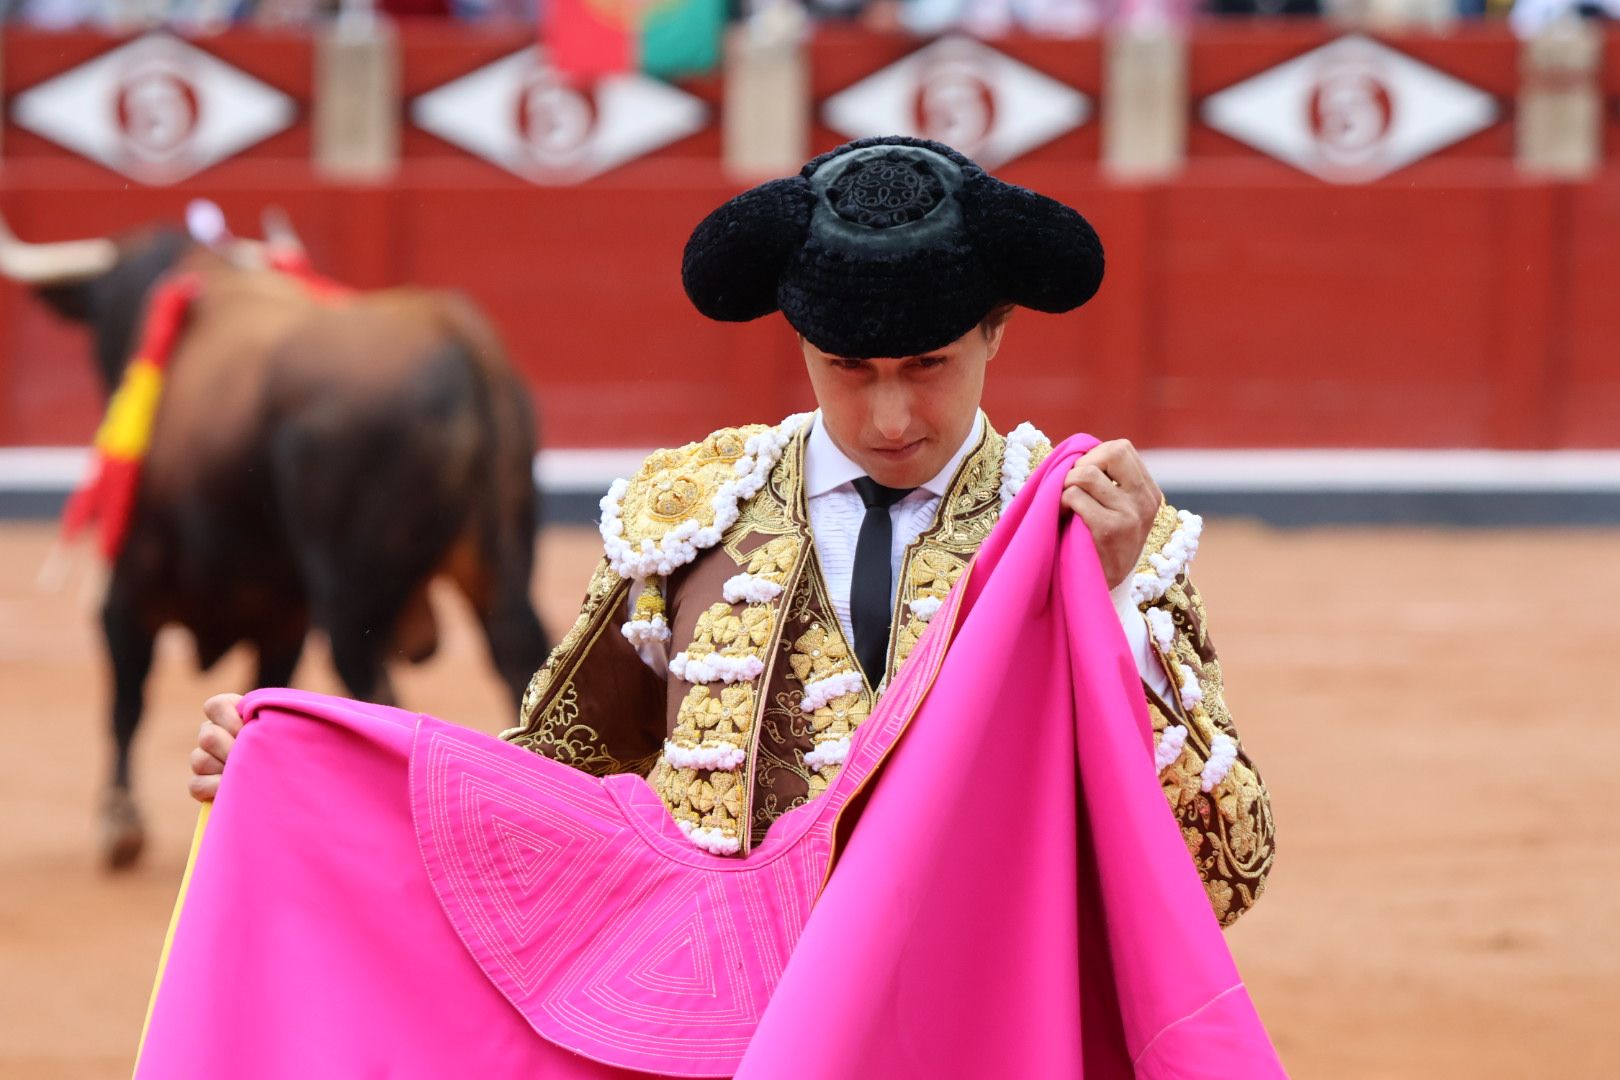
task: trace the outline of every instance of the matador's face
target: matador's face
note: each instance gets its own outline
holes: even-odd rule
[[[941,349],[912,357],[861,359],[833,356],[800,339],[810,378],[827,430],[835,444],[879,484],[907,489],[921,485],[939,473],[968,436],[981,403],[986,366],[998,350],[1006,323],[976,328]]]

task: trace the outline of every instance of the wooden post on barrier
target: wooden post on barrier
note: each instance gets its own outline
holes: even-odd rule
[[[364,13],[347,14],[321,29],[316,36],[312,126],[313,158],[316,170],[327,179],[361,183],[379,183],[389,180],[397,170],[401,132],[400,67],[397,39],[389,23]]]
[[[811,107],[805,17],[798,4],[771,3],[747,20],[732,26],[725,41],[724,96],[722,110],[722,156],[726,173],[744,179],[796,173],[808,156]]]
[[[1102,101],[1102,164],[1113,177],[1130,180],[1153,180],[1172,176],[1182,167],[1186,154],[1188,106],[1185,40],[1168,29],[1142,30],[1125,29],[1106,38]]]
[[[1602,101],[1597,81],[1602,53],[1602,33],[1585,20],[1571,18],[1557,21],[1520,46],[1520,83],[1515,131],[1517,164],[1528,173],[1557,178],[1578,179],[1592,175],[1601,163]]]

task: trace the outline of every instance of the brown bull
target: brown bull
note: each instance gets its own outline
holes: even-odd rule
[[[112,567],[101,616],[113,675],[114,763],[103,815],[103,856],[113,867],[131,864],[143,846],[143,827],[129,788],[129,756],[159,628],[181,624],[194,634],[199,665],[205,670],[239,642],[258,650],[257,686],[287,684],[312,626],[327,632],[337,672],[356,698],[391,700],[386,660],[423,660],[437,644],[425,590],[434,575],[447,575],[466,594],[482,622],[494,664],[515,700],[548,648],[529,596],[537,508],[531,466],[536,443],[529,402],[487,320],[460,295],[404,288],[359,295],[340,304],[323,303],[293,277],[250,267],[170,230],[121,240],[22,245],[0,224],[0,273],[29,283],[53,309],[92,328],[100,372],[109,390],[118,384],[152,284],[169,271],[193,271],[203,284],[170,360],[127,538]]]

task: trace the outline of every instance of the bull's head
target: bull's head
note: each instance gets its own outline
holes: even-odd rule
[[[155,281],[179,259],[194,242],[178,229],[147,230],[115,241],[102,238],[38,244],[26,243],[14,236],[0,218],[0,275],[30,287],[39,298],[64,318],[89,326],[94,336],[97,365],[109,391],[116,385],[129,356],[147,294]]]
[[[97,366],[109,391],[117,384],[130,354],[148,294],[156,281],[192,249],[206,246],[239,268],[260,269],[277,258],[303,252],[302,245],[284,211],[270,206],[263,215],[264,241],[232,237],[217,206],[204,200],[194,200],[187,212],[188,229],[164,228],[150,229],[113,240],[101,238],[39,244],[25,243],[13,235],[0,217],[0,275],[31,287],[37,296],[61,316],[89,327],[94,335]]]

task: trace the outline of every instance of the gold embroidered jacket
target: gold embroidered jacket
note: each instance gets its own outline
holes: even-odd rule
[[[594,573],[578,618],[527,688],[519,725],[502,735],[510,741],[596,775],[632,771],[647,776],[692,842],[714,853],[745,852],[781,814],[824,791],[838,773],[851,736],[882,691],[864,677],[835,613],[811,540],[803,484],[806,417],[792,417],[780,425],[725,429],[700,442],[651,455],[631,482],[618,482],[603,503],[605,556]],[[1151,629],[1154,651],[1179,699],[1166,702],[1144,684],[1164,788],[1219,919],[1228,925],[1259,898],[1273,855],[1273,834],[1268,797],[1233,728],[1201,599],[1184,570],[1196,542],[1197,519],[1165,506],[1155,523],[1134,586]],[[934,522],[905,552],[886,670],[896,672],[1009,500],[1052,446],[1028,424],[1003,437],[984,423],[983,434],[954,477]],[[668,659],[668,677],[653,672],[636,649],[658,647]]]

